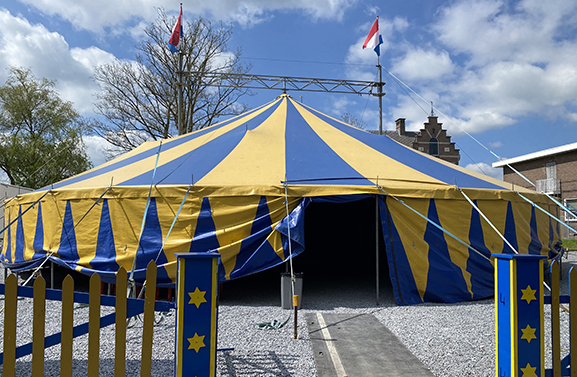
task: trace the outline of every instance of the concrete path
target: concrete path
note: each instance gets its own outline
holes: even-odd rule
[[[318,377],[352,377],[359,376],[368,377],[372,376],[385,377],[404,377],[408,376],[433,377],[432,373],[382,324],[371,314],[333,314],[316,312],[318,313],[307,313],[306,316]]]

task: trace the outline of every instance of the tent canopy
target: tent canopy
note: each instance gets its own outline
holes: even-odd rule
[[[105,281],[112,281],[119,265],[131,270],[134,264],[136,280],[143,281],[147,262],[154,259],[159,266],[159,284],[173,285],[176,277],[175,253],[217,251],[221,254],[220,280],[224,281],[251,274],[282,263],[289,257],[288,236],[290,227],[292,257],[307,249],[303,224],[307,205],[312,201],[354,201],[372,195],[378,197],[381,228],[397,303],[408,304],[429,301],[453,302],[492,295],[492,266],[488,258],[492,252],[513,252],[472,207],[461,192],[466,194],[521,253],[534,253],[553,256],[559,246],[559,228],[549,218],[517,195],[509,184],[468,170],[406,147],[385,136],[375,135],[350,126],[282,95],[268,104],[208,128],[167,140],[145,143],[130,152],[88,171],[32,193],[18,196],[5,205],[5,220],[17,219],[8,229],[1,256],[5,265],[14,269],[31,268],[48,257],[56,263],[84,273],[99,272]],[[523,195],[544,209],[556,214],[557,208],[543,195],[523,189]],[[452,237],[433,226],[433,221],[447,230]]]

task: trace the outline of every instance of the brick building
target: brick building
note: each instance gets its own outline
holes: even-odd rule
[[[567,204],[569,208],[573,207],[577,214],[577,142],[566,145],[552,148],[500,161],[492,164],[493,167],[503,167],[503,181],[530,189],[536,189],[510,168],[515,169],[535,185],[537,190],[548,194]],[[577,220],[568,214],[562,214],[562,218],[573,228],[577,229]],[[563,238],[576,236],[565,227],[561,227],[561,234]]]
[[[424,128],[418,132],[410,131],[406,131],[405,126],[405,118],[400,118],[396,120],[396,131],[384,131],[384,134],[403,144],[420,151],[437,157],[444,160],[458,165],[460,158],[460,150],[455,148],[455,143],[451,141],[451,136],[447,135],[446,130],[442,128],[442,123],[438,123],[437,116],[432,115],[428,117],[428,122],[424,123]]]

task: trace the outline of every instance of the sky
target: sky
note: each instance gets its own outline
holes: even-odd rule
[[[501,178],[503,172],[490,166],[500,158],[510,158],[577,141],[577,2],[573,0],[523,0],[519,1],[477,0],[442,1],[438,0],[373,1],[362,0],[183,0],[183,21],[191,21],[201,16],[215,23],[222,21],[234,27],[228,50],[242,49],[242,62],[252,65],[251,74],[374,81],[378,80],[377,57],[374,51],[361,48],[377,15],[383,41],[380,58],[386,95],[383,99],[383,130],[395,130],[395,119],[406,118],[407,130],[416,131],[424,126],[433,101],[434,111],[461,152],[461,166]],[[57,89],[62,99],[73,102],[76,109],[84,116],[93,117],[98,85],[92,78],[95,67],[118,59],[130,61],[135,59],[135,45],[145,37],[141,29],[156,19],[159,7],[176,18],[180,2],[164,0],[5,0],[0,3],[0,86],[5,82],[10,67],[29,67],[35,75],[57,81]],[[366,124],[366,130],[378,130],[378,101],[377,97],[330,93],[288,92],[293,97],[337,119],[348,112]],[[85,139],[90,157],[96,166],[104,162],[103,139],[88,134]],[[240,100],[252,108],[271,101],[282,93],[272,90],[253,90],[254,95]]]

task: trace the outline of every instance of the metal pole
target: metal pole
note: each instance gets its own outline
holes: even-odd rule
[[[380,286],[380,282],[379,255],[379,199],[378,195],[375,195],[375,223],[376,227],[375,236],[376,248],[375,246],[376,254],[376,305],[379,306],[380,290],[379,291]]]
[[[293,339],[297,339],[298,335],[297,329],[298,323],[298,318],[297,320],[298,314],[298,308],[300,299],[300,295],[294,295],[293,293],[293,297],[294,317],[293,335]]]
[[[383,135],[382,124],[382,102],[383,92],[382,71],[382,67],[380,64],[380,59],[378,56],[378,64],[377,66],[379,70],[379,80],[378,87],[379,107],[379,135]]]
[[[178,84],[177,82],[178,89],[178,93],[177,104],[178,110],[177,114],[178,118],[177,125],[178,123],[178,134],[182,136],[185,132],[184,131],[182,115],[183,115],[182,107],[183,97],[183,92],[182,85],[183,87],[182,78],[182,64],[183,66],[182,52],[178,52],[178,73],[177,71],[178,79]]]

